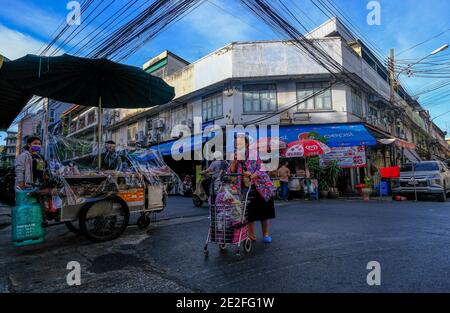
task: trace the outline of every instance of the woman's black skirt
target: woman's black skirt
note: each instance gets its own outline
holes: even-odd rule
[[[247,208],[248,212],[248,222],[262,221],[275,218],[275,214],[274,201],[272,196],[267,202],[265,200],[253,185],[249,195]]]

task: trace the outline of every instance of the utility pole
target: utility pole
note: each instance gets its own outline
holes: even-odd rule
[[[19,122],[18,129],[16,145],[16,158],[18,157],[21,152],[22,148],[22,137],[23,121],[23,117],[22,117]]]
[[[43,134],[43,138],[44,158],[48,159],[48,143],[49,139],[48,135],[49,119],[49,100],[48,98],[44,98],[43,100],[44,114],[44,121]]]
[[[390,102],[393,107],[395,107],[395,103],[396,99],[395,95],[396,87],[396,83],[394,62],[394,50],[392,47],[390,50],[389,68],[390,86]],[[397,165],[396,159],[397,152],[395,148],[395,144],[394,146],[393,144],[391,152],[393,156],[392,160],[395,161],[393,165]],[[394,135],[397,135],[397,114],[395,114],[394,117],[394,125],[393,129],[394,131]]]
[[[390,80],[390,101],[394,106],[395,100],[395,95],[396,81],[395,76],[394,57],[394,49],[392,48],[391,47],[390,52],[389,68]]]

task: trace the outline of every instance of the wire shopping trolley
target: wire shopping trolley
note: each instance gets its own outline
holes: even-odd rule
[[[231,177],[243,176],[241,174],[226,174],[221,177],[221,185],[217,193],[213,188],[209,202],[210,216],[210,221],[207,239],[204,248],[205,257],[208,257],[208,243],[214,243],[218,245],[221,251],[225,250],[230,244],[237,247],[236,253],[239,258],[240,254],[241,244],[245,253],[250,253],[252,246],[252,242],[248,235],[248,218],[247,206],[249,198],[250,188],[243,194],[231,187]]]

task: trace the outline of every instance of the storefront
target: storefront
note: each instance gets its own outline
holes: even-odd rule
[[[377,144],[376,139],[373,137],[362,123],[355,123],[353,124],[331,124],[287,126],[280,126],[280,139],[284,141],[287,147],[287,151],[283,156],[289,156],[289,147],[295,147],[293,143],[304,138],[314,138],[326,144],[331,149],[327,153],[320,156],[320,163],[325,164],[332,160],[336,161],[339,166],[343,169],[336,186],[342,194],[355,193],[355,185],[363,181],[366,174],[365,169],[368,165],[367,158],[367,148]],[[305,164],[305,160],[299,160],[299,158],[287,158],[294,176],[300,179],[307,174]]]
[[[330,124],[308,125],[280,125],[278,135],[280,142],[280,147],[287,148],[280,154],[284,161],[288,161],[290,165],[292,174],[298,177],[305,177],[306,173],[305,160],[301,158],[295,158],[289,157],[289,149],[295,149],[295,143],[303,138],[309,137],[317,139],[325,144],[331,150],[321,157],[321,162],[325,163],[335,159],[343,171],[339,178],[338,185],[341,193],[350,193],[355,191],[354,186],[364,180],[366,174],[364,169],[368,166],[367,157],[367,148],[377,144],[376,140],[369,132],[363,123],[352,123],[350,124]],[[199,165],[205,162],[194,160],[194,151],[197,153],[201,152],[205,142],[212,139],[201,135],[197,135],[181,140],[173,140],[150,147],[158,151],[165,157],[167,163],[179,174],[186,174],[195,175]],[[192,161],[177,161],[173,158],[187,152],[190,154]],[[270,129],[264,136],[271,136]]]

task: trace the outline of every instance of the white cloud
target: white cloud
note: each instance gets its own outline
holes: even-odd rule
[[[234,9],[227,9],[233,6],[227,5],[220,1],[210,1],[217,4],[217,7],[209,2],[206,2],[186,17],[186,22],[192,32],[206,40],[205,45],[215,46],[215,47],[227,44],[234,41],[238,41],[249,40],[255,37],[258,32],[262,31],[252,25],[252,21],[246,21],[246,16]]]
[[[0,53],[8,58],[13,60],[21,57],[27,54],[36,54],[39,49],[41,48],[44,43],[20,32],[11,29],[4,26],[0,23]]]
[[[13,1],[9,1],[8,5],[0,5],[0,17],[16,25],[26,29],[34,34],[42,36],[42,35],[47,36],[51,35],[58,27],[61,23],[63,19],[63,16],[59,16],[44,6],[40,7],[22,0],[15,0]],[[66,2],[62,0],[61,7],[65,10]]]

